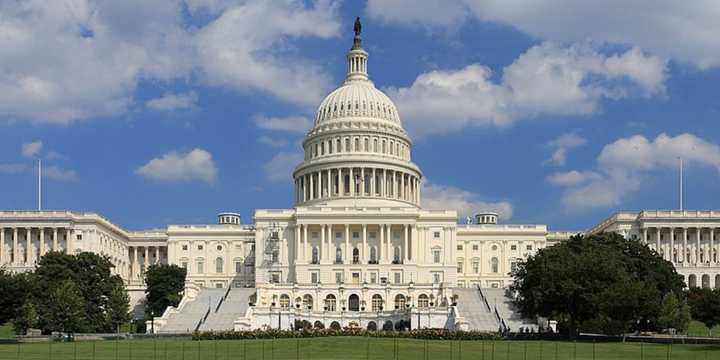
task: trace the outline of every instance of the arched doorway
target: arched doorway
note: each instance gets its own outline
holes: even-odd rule
[[[376,331],[377,329],[377,324],[373,321],[369,321],[367,325],[367,330],[370,331]]]
[[[315,321],[314,324],[314,328],[319,329],[324,329],[324,327],[323,323],[319,321]]]
[[[689,288],[693,288],[697,287],[697,280],[696,275],[692,274],[688,276],[688,286]]]
[[[701,282],[702,288],[710,288],[710,276],[706,274],[704,274],[703,276],[702,274]]]
[[[397,310],[401,310],[405,309],[406,299],[402,294],[398,294],[395,298],[395,309]]]
[[[358,295],[354,294],[350,295],[348,300],[349,306],[349,311],[359,311],[359,303],[360,303]]]
[[[336,330],[341,330],[341,326],[340,325],[337,321],[333,321],[330,326],[331,329]]]
[[[394,329],[392,321],[388,320],[383,325],[383,330],[386,331],[392,331]]]
[[[332,294],[328,294],[325,300],[325,310],[328,311],[332,312],[336,311],[336,297]]]

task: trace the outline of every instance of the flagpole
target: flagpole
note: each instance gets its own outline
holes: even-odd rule
[[[681,156],[679,159],[679,200],[680,210],[683,211],[683,159]]]
[[[38,196],[37,200],[38,202],[37,206],[39,211],[43,210],[42,209],[42,184],[41,186],[42,170],[41,159],[38,159]]]

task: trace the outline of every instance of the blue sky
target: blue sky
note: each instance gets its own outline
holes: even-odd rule
[[[617,210],[678,208],[678,157],[686,158],[686,209],[717,209],[720,160],[717,84],[720,80],[720,42],[718,38],[720,7],[714,2],[639,1],[617,14],[612,0],[601,6],[568,0],[543,5],[536,1],[449,0],[445,1],[236,1],[224,0],[76,1],[0,3],[0,13],[9,20],[0,25],[0,208],[33,209],[36,205],[34,159],[41,157],[45,162],[44,208],[96,212],[129,229],[162,227],[169,223],[213,223],[217,211],[238,211],[248,223],[255,209],[292,207],[291,170],[300,157],[299,144],[322,97],[342,81],[355,16],[362,16],[364,45],[370,54],[369,70],[371,79],[397,103],[403,123],[415,141],[412,155],[426,175],[424,206],[455,208],[463,215],[488,208],[501,212],[505,223],[547,223],[552,229],[586,229]]]

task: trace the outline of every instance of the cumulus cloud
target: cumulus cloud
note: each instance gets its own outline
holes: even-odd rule
[[[197,94],[193,92],[189,92],[187,93],[179,93],[175,94],[171,93],[167,93],[160,97],[148,100],[145,102],[145,106],[150,109],[156,111],[171,111],[194,108],[197,104],[198,98]]]
[[[280,152],[274,156],[270,161],[263,165],[263,170],[267,179],[274,182],[281,181],[290,181],[292,178],[292,172],[296,166],[300,164],[303,160],[303,156],[301,153],[293,152]]]
[[[28,170],[28,166],[24,164],[12,163],[7,163],[3,164],[0,164],[0,173],[7,174],[15,174],[22,173]]]
[[[410,132],[417,136],[454,131],[470,126],[507,126],[518,120],[544,115],[588,115],[597,111],[601,99],[620,99],[634,96],[647,97],[663,94],[667,68],[666,62],[660,58],[642,53],[639,49],[633,48],[621,54],[608,55],[598,52],[589,42],[565,47],[553,42],[545,42],[529,49],[504,69],[501,81],[493,81],[491,69],[478,64],[472,64],[457,70],[437,70],[420,74],[411,86],[403,88],[387,88],[388,95],[396,102]]]
[[[720,146],[688,133],[672,136],[662,133],[652,140],[640,135],[619,139],[605,146],[598,156],[596,170],[574,171],[553,174],[547,178],[548,182],[565,188],[562,199],[563,203],[570,209],[579,209],[618,206],[624,197],[638,191],[644,178],[650,176],[652,172],[677,167],[679,157],[686,162],[715,167],[720,172]]]
[[[42,168],[42,175],[43,177],[59,181],[70,182],[75,182],[79,180],[77,173],[73,170],[65,169],[61,167],[54,165]]]
[[[190,0],[189,14],[182,0],[156,0],[96,1],[92,0],[50,1],[31,0],[20,2],[0,2],[3,20],[0,24],[0,57],[3,61],[0,83],[0,116],[46,123],[67,123],[88,118],[121,114],[135,104],[135,90],[141,80],[165,82],[189,78],[200,83],[223,87],[243,92],[260,91],[285,101],[304,105],[316,103],[331,85],[330,79],[320,71],[319,65],[297,54],[291,43],[301,37],[327,38],[338,35],[337,1],[321,0],[309,4],[300,0],[250,0],[241,2]],[[199,17],[189,25],[186,16]]]
[[[215,164],[211,153],[203,149],[197,148],[185,153],[177,152],[170,152],[151,160],[146,164],[135,171],[136,174],[151,179],[161,181],[190,181],[199,180],[209,183],[213,183],[216,179],[218,170]]]
[[[587,141],[586,139],[574,133],[566,133],[551,141],[546,145],[554,150],[552,156],[545,162],[558,166],[564,166],[566,162],[567,152],[572,149],[584,145]]]
[[[501,218],[506,220],[512,217],[513,208],[510,202],[504,201],[494,202],[486,201],[478,194],[455,187],[425,182],[422,189],[422,206],[426,209],[442,209],[457,210],[459,219],[463,219],[468,216],[473,216],[480,211],[494,211],[498,213]]]
[[[267,117],[262,115],[258,115],[254,117],[256,126],[263,129],[272,130],[284,131],[298,133],[304,133],[309,130],[312,125],[311,120],[306,117],[300,116],[276,117]]]
[[[258,138],[258,142],[269,146],[274,148],[278,148],[286,146],[288,143],[288,141],[284,139],[279,138],[275,138],[262,135],[264,136],[262,136]]]
[[[42,150],[43,146],[43,142],[38,140],[33,142],[22,144],[21,149],[22,155],[29,158],[38,156],[39,154]]]
[[[589,38],[598,41],[639,47],[664,57],[705,68],[720,65],[720,38],[709,35],[719,33],[720,4],[713,0],[684,1],[664,0],[642,0],[630,2],[619,0],[592,2],[571,0],[543,1],[538,0],[522,1],[494,0],[448,0],[442,2],[443,7],[433,6],[438,0],[367,0],[366,13],[370,16],[390,23],[419,24],[446,27],[459,25],[467,19],[473,18],[484,21],[505,23],[536,38],[565,42],[579,42]]]

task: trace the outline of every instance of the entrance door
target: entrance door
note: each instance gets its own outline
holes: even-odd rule
[[[349,296],[349,310],[352,311],[359,311],[359,298],[357,295],[353,294]]]

